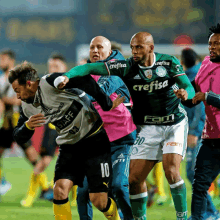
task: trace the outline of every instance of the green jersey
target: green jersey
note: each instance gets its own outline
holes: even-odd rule
[[[119,74],[117,73],[121,68],[121,74],[125,83],[130,91],[133,102],[133,106],[132,113],[135,124],[141,125],[145,124],[164,125],[169,125],[174,124],[179,122],[186,117],[186,113],[180,101],[176,96],[173,91],[174,89],[178,89],[175,81],[175,77],[185,74],[181,65],[178,59],[173,56],[168,55],[164,54],[156,53],[154,55],[154,62],[152,66],[148,67],[142,67],[135,63],[132,58],[128,59],[126,63],[128,68],[124,71],[125,64],[121,62],[113,63],[107,63],[107,67],[111,75]]]
[[[86,66],[87,64],[82,67],[74,68],[65,75],[70,78],[74,76],[80,76],[79,70],[83,72],[82,75],[86,74],[107,75],[107,74],[120,76],[127,86],[130,92],[133,103],[132,113],[134,122],[137,125],[143,125],[147,124],[158,125],[170,125],[178,123],[186,117],[186,113],[180,101],[174,93],[173,89],[178,89],[177,85],[181,86],[184,89],[188,88],[188,97],[194,96],[194,92],[193,88],[184,72],[182,67],[179,61],[176,57],[165,54],[155,53],[154,56],[154,62],[152,66],[148,67],[142,67],[134,62],[133,58],[130,58],[125,61],[110,61],[104,64],[108,71],[104,70],[103,66],[97,63],[90,66]]]

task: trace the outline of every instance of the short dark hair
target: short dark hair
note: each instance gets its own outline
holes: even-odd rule
[[[37,71],[32,67],[31,63],[25,62],[21,63],[23,64],[18,65],[13,69],[10,71],[9,76],[9,81],[11,84],[16,80],[18,80],[18,83],[21,85],[25,85],[27,81],[36,81],[40,80],[39,76],[37,75]]]
[[[218,33],[216,34],[220,34],[220,24],[219,23],[215,26],[211,26],[213,27],[209,28],[209,36],[207,37],[209,37],[213,34]]]
[[[114,41],[111,41],[111,49],[114,50],[120,50],[118,51],[122,52],[122,45],[121,44]]]
[[[181,53],[181,59],[183,63],[186,67],[187,68],[189,68],[195,65],[198,60],[202,60],[201,59],[199,56],[193,49],[190,48],[186,48],[182,50]]]
[[[5,50],[1,50],[0,53],[2,55],[8,55],[6,56],[11,57],[9,58],[15,60],[16,58],[16,54],[13,50],[9,49],[3,49]]]
[[[66,62],[66,60],[64,56],[62,54],[58,53],[52,53],[49,58],[50,59],[56,59],[60,60],[64,62]]]

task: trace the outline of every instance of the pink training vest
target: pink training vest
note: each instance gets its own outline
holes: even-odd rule
[[[195,83],[198,91],[200,91],[204,93],[207,92],[211,91],[217,94],[220,94],[220,63],[214,63],[210,61],[210,57],[206,56],[195,78]],[[204,102],[205,106],[206,118],[202,136],[203,139],[213,139],[220,138],[220,109],[217,108],[207,104],[205,100]]]
[[[112,142],[121,138],[133,132],[136,128],[136,127],[133,121],[132,116],[128,109],[127,108],[123,103],[114,109],[110,111],[103,111],[101,107],[97,102],[92,102],[99,113],[104,123],[103,127],[104,127],[109,138],[110,142]],[[114,100],[118,96],[115,92],[110,96],[111,100]],[[102,76],[99,76],[91,75],[97,83],[98,79]]]

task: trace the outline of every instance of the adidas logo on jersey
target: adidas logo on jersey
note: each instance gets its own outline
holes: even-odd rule
[[[125,157],[122,152],[113,163],[112,166],[113,166],[118,163],[123,162],[125,162]]]
[[[158,80],[154,81],[153,80],[150,84],[140,85],[134,85],[133,88],[135,91],[144,91],[142,90],[146,91],[151,92],[154,90],[158,90],[164,88],[168,86],[168,80],[166,80],[163,82],[158,83]]]
[[[124,159],[125,158],[123,154],[121,153],[118,157],[118,159]]]

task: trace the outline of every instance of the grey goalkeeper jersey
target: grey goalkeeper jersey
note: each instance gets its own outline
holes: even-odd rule
[[[97,100],[104,110],[110,110],[112,106],[112,100],[103,92],[92,78],[91,76],[75,78],[68,83],[64,90],[60,90],[54,87],[53,83],[56,78],[63,74],[57,73],[52,73],[41,78],[35,97],[33,104],[28,104],[22,101],[22,113],[14,133],[15,140],[20,143],[31,137],[32,135],[27,135],[27,138],[22,135],[27,129],[25,123],[31,116],[40,113],[44,114],[46,118],[46,123],[52,123],[56,128],[58,135],[56,141],[58,145],[69,144],[73,144],[95,132],[103,123],[100,116],[87,96],[86,93],[90,94]],[[22,136],[19,140],[19,135]]]

